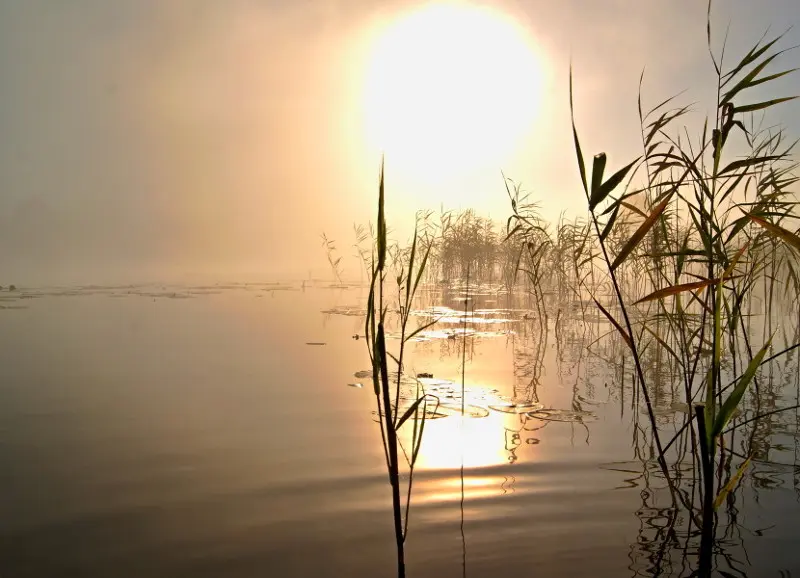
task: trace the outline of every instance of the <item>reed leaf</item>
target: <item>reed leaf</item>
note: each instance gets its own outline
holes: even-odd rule
[[[750,242],[749,239],[737,252],[726,269],[721,278],[723,280],[727,279],[731,277],[734,269],[740,259],[749,246]]]
[[[744,113],[758,111],[778,104],[796,99],[798,96],[793,96],[789,97],[783,97],[752,104],[734,107],[734,113]],[[785,74],[792,71],[788,71],[783,74]],[[780,76],[779,74],[774,76]]]
[[[595,207],[603,201],[624,179],[632,167],[638,162],[640,158],[638,158],[633,161],[619,170],[595,190],[592,192],[592,196],[590,199],[589,208],[593,211]]]
[[[753,379],[764,357],[771,345],[771,338],[761,349],[751,361],[735,387],[723,404],[715,419],[714,424],[711,430],[711,435],[715,438],[721,434],[740,402],[748,386]]]
[[[729,102],[740,92],[740,91],[760,83],[755,79],[757,75],[777,57],[781,53],[776,53],[765,59],[755,67],[737,83],[734,87],[724,94],[719,104],[719,108],[723,106]]]
[[[382,156],[380,169],[379,188],[379,201],[377,230],[378,263],[377,270],[380,274],[384,271],[387,248],[387,234],[384,207],[385,203],[384,196],[384,160]]]
[[[681,358],[674,350],[669,344],[647,325],[643,325],[644,329],[653,336],[654,339],[674,358],[678,364],[682,366],[683,362]]]
[[[635,213],[645,219],[647,218],[647,214],[643,211],[634,205],[631,204],[627,202],[621,202],[620,204],[624,207]]]
[[[585,164],[580,145],[574,117],[573,90],[573,81],[572,68],[570,65],[569,82],[569,91],[570,111],[575,149],[578,163],[581,180],[584,189],[588,199],[589,192],[587,184]]]
[[[737,65],[734,69],[722,76],[723,81],[721,86],[725,86],[729,82],[744,68],[755,61],[781,39],[785,34],[785,33],[778,36],[760,48],[759,45],[764,36],[759,41]]]
[[[769,222],[759,217],[752,215],[747,215],[751,220],[759,225],[775,236],[779,238],[799,252],[800,250],[800,237],[778,225]]]
[[[619,213],[619,205],[617,204],[614,210],[608,220],[600,236],[600,242],[605,241],[609,233],[610,233]]]
[[[741,479],[747,468],[750,464],[752,457],[751,455],[741,464],[734,475],[719,492],[714,502],[713,507],[715,511],[720,507],[729,494],[735,489]]]
[[[611,266],[611,270],[613,271],[620,266],[653,226],[666,208],[672,196],[672,192],[669,192],[665,197],[641,225],[620,251]]]
[[[395,431],[399,431],[402,426],[411,416],[415,414],[418,408],[422,403],[426,401],[427,395],[423,395],[415,400],[415,401],[406,411],[397,422],[395,426]]]
[[[591,192],[591,198],[590,205],[594,200],[595,196],[602,183],[603,176],[607,160],[606,154],[602,152],[594,156],[592,169]]]
[[[635,351],[633,342],[631,338],[627,333],[611,314],[598,302],[596,298],[592,297],[593,300],[597,306],[601,311],[618,331],[625,342],[629,347],[633,351]]]
[[[718,172],[718,176],[722,176],[742,168],[749,168],[764,164],[769,162],[783,159],[785,155],[765,155],[767,156],[755,157],[734,161]]]
[[[638,304],[671,296],[688,291],[692,291],[696,289],[702,289],[717,282],[716,278],[711,280],[705,280],[697,282],[680,284],[660,289],[651,293],[635,302],[635,304]]]

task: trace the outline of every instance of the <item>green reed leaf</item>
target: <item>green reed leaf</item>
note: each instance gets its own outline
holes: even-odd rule
[[[618,203],[608,220],[600,236],[601,242],[605,240],[611,231],[614,224],[617,218],[619,213],[619,209],[620,205]]]
[[[735,387],[723,404],[715,420],[711,433],[714,438],[721,434],[740,402],[748,386],[755,376],[758,369],[764,357],[771,345],[771,338],[761,349],[751,361]]]
[[[594,156],[593,163],[591,185],[590,189],[591,193],[591,199],[590,204],[594,200],[596,193],[602,182],[604,172],[607,160],[606,154],[602,152]]]
[[[737,83],[734,87],[724,94],[719,104],[720,108],[729,102],[741,91],[754,85],[754,81],[757,75],[771,62],[778,56],[778,54],[774,54],[764,60],[755,67]]]
[[[632,167],[639,161],[640,157],[639,157],[621,169],[619,170],[595,190],[592,193],[589,205],[590,210],[592,210],[606,198],[624,179]]]
[[[742,168],[748,168],[783,159],[785,155],[767,155],[759,157],[751,157],[751,158],[734,161],[729,164],[718,173],[718,176],[722,176]]]
[[[406,411],[400,418],[395,426],[395,431],[399,431],[402,426],[410,417],[416,413],[418,408],[422,403],[426,401],[426,397],[425,395],[415,400],[415,401]]]
[[[585,164],[582,152],[580,145],[574,117],[573,88],[573,79],[572,68],[570,64],[569,83],[569,95],[570,111],[573,133],[574,143],[579,169],[582,184],[588,199],[589,191],[587,184]]]
[[[796,96],[789,97],[783,97],[753,104],[734,107],[734,113],[743,113],[757,111],[785,102],[799,98]]]
[[[734,491],[736,487],[739,483],[751,461],[752,457],[751,455],[741,464],[734,475],[719,492],[714,502],[713,506],[714,510],[719,508],[730,493]]]
[[[379,197],[378,220],[377,226],[378,264],[377,269],[379,273],[383,273],[385,265],[387,248],[387,234],[384,207],[385,203],[384,188],[384,157],[381,158],[379,189]]]
[[[763,46],[759,48],[759,44],[764,37],[748,52],[737,65],[734,69],[723,75],[723,81],[722,86],[725,86],[729,82],[743,69],[756,60],[782,38],[785,33],[775,38]]]

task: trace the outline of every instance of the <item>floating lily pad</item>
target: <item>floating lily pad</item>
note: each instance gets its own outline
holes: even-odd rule
[[[336,315],[347,316],[360,317],[366,315],[366,311],[364,308],[356,306],[338,306],[322,311],[323,314]]]
[[[471,418],[483,418],[489,416],[489,411],[485,408],[474,405],[466,405],[464,408],[464,416]],[[448,412],[457,415],[462,415],[462,409],[460,405],[448,403],[444,403],[439,406],[439,412]]]
[[[526,403],[516,404],[510,403],[512,404],[504,404],[490,405],[488,406],[491,410],[503,413],[514,414],[522,414],[540,410],[544,407],[541,403]]]
[[[529,412],[526,415],[531,418],[547,421],[569,422],[578,423],[584,423],[594,421],[598,418],[593,412],[585,411],[580,411],[560,409],[540,409],[540,410]]]

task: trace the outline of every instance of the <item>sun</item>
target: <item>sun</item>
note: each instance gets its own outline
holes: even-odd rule
[[[406,176],[431,182],[450,179],[478,167],[490,167],[496,171],[515,152],[521,140],[532,128],[542,96],[542,68],[535,48],[520,25],[511,17],[490,9],[460,2],[429,4],[394,21],[375,39],[365,76],[363,109],[367,140],[371,149],[385,153],[395,169],[399,168]]]

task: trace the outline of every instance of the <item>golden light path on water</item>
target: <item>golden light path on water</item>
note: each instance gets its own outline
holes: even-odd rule
[[[520,145],[521,139],[531,130],[542,96],[542,64],[532,41],[513,18],[488,7],[459,2],[439,2],[425,5],[392,21],[375,35],[364,77],[362,114],[365,118],[366,137],[371,150],[386,153],[397,173],[412,182],[447,182],[477,168],[489,168],[499,171]]]
[[[503,478],[491,473],[481,474],[481,469],[508,463],[508,454],[503,445],[504,416],[492,413],[482,418],[466,417],[462,419],[459,414],[440,419],[427,420],[425,427],[423,441],[416,466],[418,471],[435,470],[441,472],[436,478],[417,482],[419,490],[418,501],[422,503],[441,503],[458,501],[462,495],[462,479],[457,475],[462,465],[469,473],[463,480],[465,493],[472,499],[496,495]]]
[[[462,417],[457,415],[441,419],[430,420],[425,424],[424,439],[417,464],[420,468],[433,469],[451,469],[460,468],[462,464],[467,468],[479,468],[508,463],[507,454],[504,448],[502,433],[504,429],[504,415],[491,413],[483,418]]]

